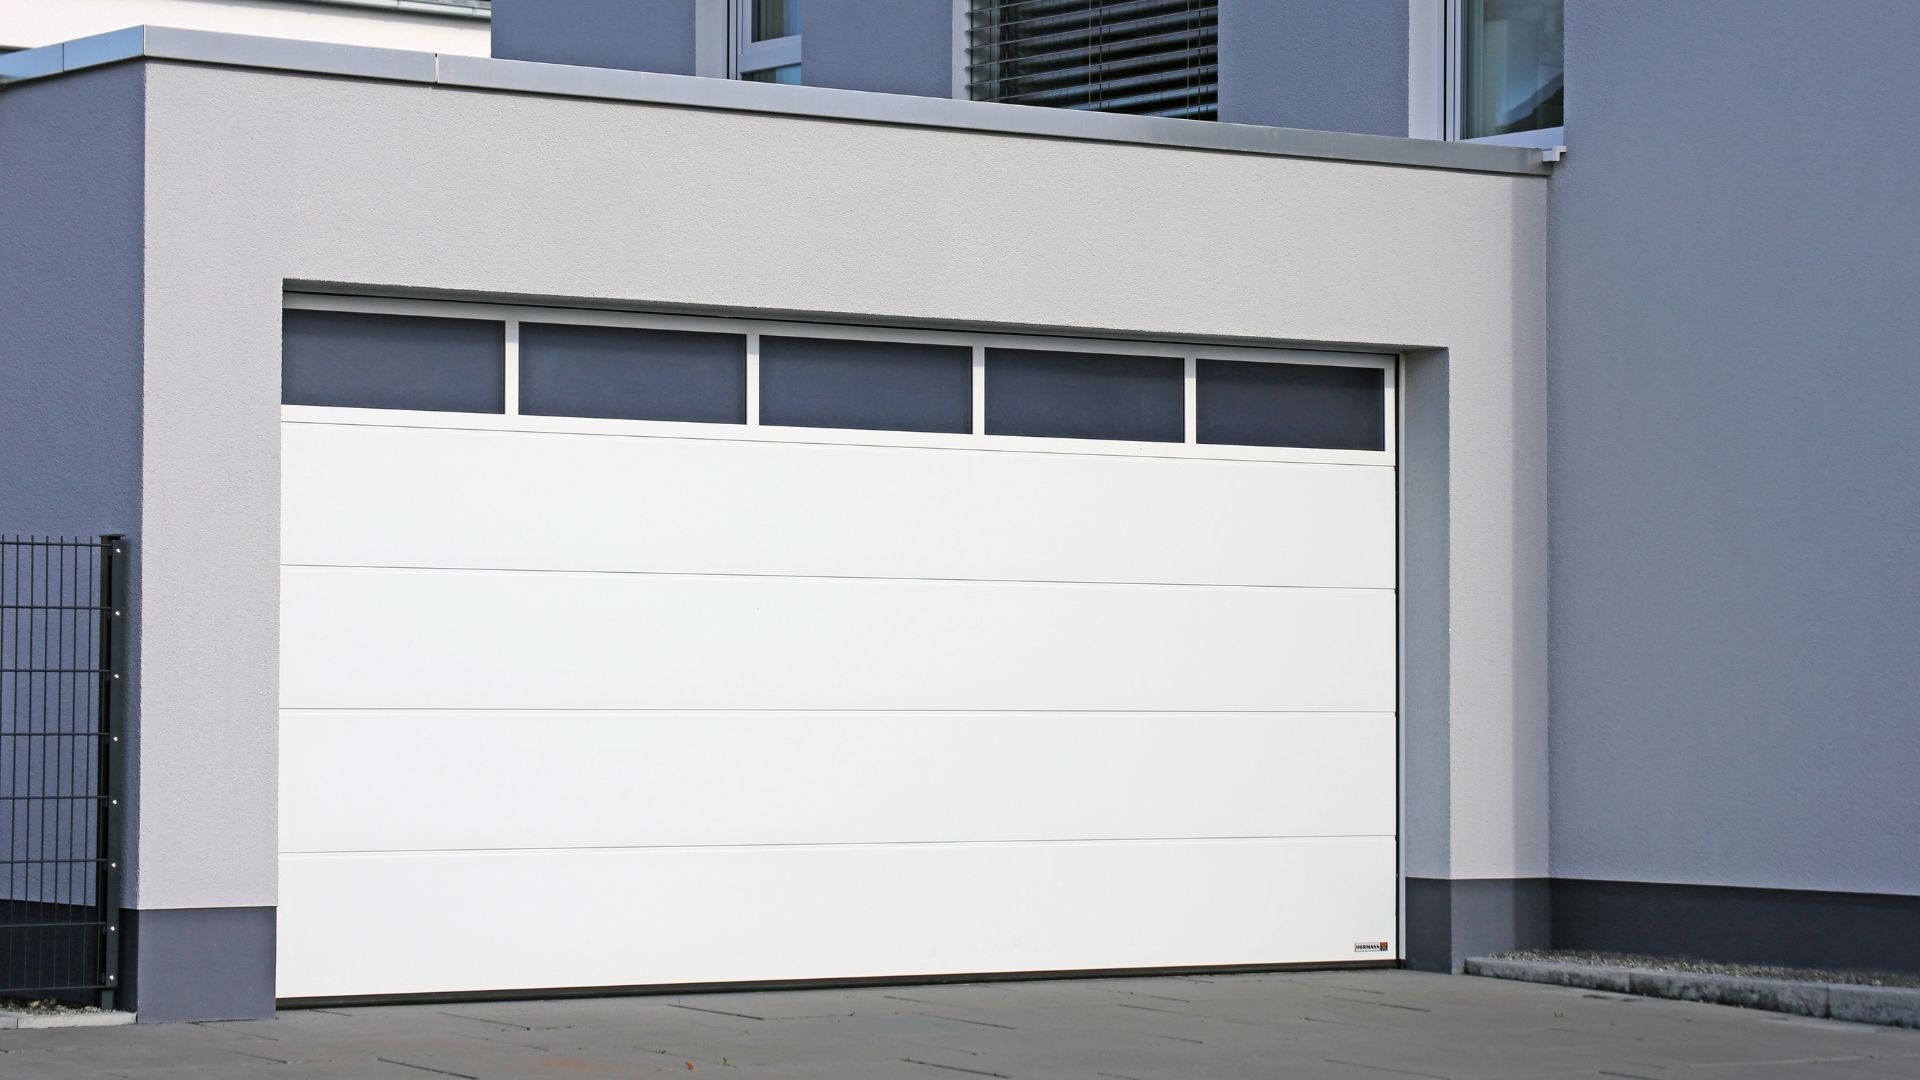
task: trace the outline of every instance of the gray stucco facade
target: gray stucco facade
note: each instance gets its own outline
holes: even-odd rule
[[[129,724],[127,859],[137,861],[142,588],[143,428],[145,72],[125,65],[80,73],[68,81],[24,84],[0,94],[0,192],[0,236],[6,236],[7,255],[0,267],[0,464],[0,535],[123,535],[131,541],[129,683],[125,699]],[[119,999],[123,1007],[138,1008],[137,965],[124,964]],[[154,926],[148,938],[162,949],[172,944],[167,926]],[[123,912],[126,939],[141,914],[132,908]],[[178,973],[192,981],[191,962]],[[258,1014],[258,1000],[243,1014]]]
[[[1350,0],[1340,3],[1277,3],[1272,0],[1219,0],[1219,119],[1224,122],[1399,136],[1408,134],[1408,56],[1409,6],[1406,0]]]
[[[0,459],[16,465],[0,470],[0,531],[27,533],[122,533],[138,538],[140,521],[140,388],[144,127],[144,80],[135,68],[88,72],[69,87],[27,84],[0,95],[0,136],[11,150],[0,159],[0,228],[9,252],[0,265],[0,383]],[[51,368],[64,373],[58,380],[40,377]]]
[[[952,97],[954,52],[953,0],[814,0],[806,5],[803,50],[803,79],[807,85],[876,92],[936,97]]]
[[[1756,915],[1737,944],[1724,931],[1745,890],[1799,890],[1795,936],[1835,940],[1868,934],[1857,894],[1920,898],[1920,786],[1915,701],[1920,698],[1920,507],[1912,403],[1919,396],[1920,138],[1919,8],[1899,1],[1822,8],[1785,2],[1664,4],[1567,0],[1568,155],[1552,179],[1550,266],[1552,569],[1552,869],[1567,897],[1554,935],[1561,944],[1688,950],[1686,933],[1659,942],[1663,920],[1685,919],[1703,935],[1693,949],[1751,956],[1791,944]],[[1903,932],[1882,937],[1882,963],[1920,969],[1920,903],[1913,903]],[[1724,888],[1673,894],[1637,883]],[[1726,901],[1717,917],[1698,907],[1713,894]],[[1606,920],[1609,906],[1642,917]]]
[[[492,54],[495,58],[689,75],[696,74],[696,10],[693,0],[542,0],[537,4],[503,4],[494,10],[492,20]]]

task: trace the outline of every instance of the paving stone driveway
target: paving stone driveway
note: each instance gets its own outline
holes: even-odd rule
[[[1198,1080],[1202,1078],[1591,1077],[1668,1078],[1920,1078],[1920,1033],[1729,1008],[1466,977],[1385,971],[979,984],[871,989],[289,1011],[269,1021],[0,1032],[0,1077],[301,1078],[404,1080],[683,1075],[961,1080],[966,1077]]]

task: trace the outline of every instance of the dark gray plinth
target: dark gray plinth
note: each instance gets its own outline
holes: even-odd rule
[[[1520,949],[1543,948],[1550,939],[1551,885],[1549,879],[1445,879],[1407,878],[1406,883],[1406,937],[1407,965],[1415,970],[1461,973],[1467,958]]]
[[[1553,947],[1741,963],[1872,971],[1920,972],[1920,896],[1593,880],[1554,879],[1552,897]]]
[[[267,907],[123,910],[122,1009],[138,1012],[141,1023],[272,1018],[275,1008],[276,909]]]

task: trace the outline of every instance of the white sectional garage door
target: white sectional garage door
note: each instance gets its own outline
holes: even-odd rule
[[[1392,372],[1386,358],[746,323],[364,301],[359,310],[501,322],[501,404],[466,411],[285,405],[279,996],[292,998],[534,988],[1337,961],[1396,956],[1395,487],[1391,423],[1376,450],[1201,443],[1208,360],[1376,370],[1382,418],[1392,416]],[[526,415],[520,319],[738,335],[745,356],[745,423]],[[968,430],[911,432],[767,425],[773,336],[946,344],[971,363]],[[1018,379],[988,391],[987,376],[1047,350],[1170,359],[1139,368],[1143,417],[1165,370],[1181,373],[1182,415],[1168,441],[999,435],[987,407],[1018,413]]]

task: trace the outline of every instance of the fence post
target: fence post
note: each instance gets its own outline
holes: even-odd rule
[[[128,658],[130,539],[122,534],[101,537],[105,591],[101,623],[105,664],[102,717],[101,789],[104,793],[98,834],[103,838],[103,866],[99,881],[102,918],[100,1008],[114,1009],[119,983],[119,931],[123,864],[124,776]]]

